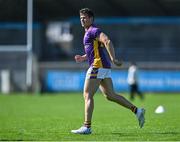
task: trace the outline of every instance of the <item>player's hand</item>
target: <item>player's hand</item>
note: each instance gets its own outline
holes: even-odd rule
[[[81,55],[75,55],[75,57],[74,57],[76,62],[79,63],[85,60],[83,58]]]
[[[112,62],[117,66],[122,66],[122,61],[116,59]]]

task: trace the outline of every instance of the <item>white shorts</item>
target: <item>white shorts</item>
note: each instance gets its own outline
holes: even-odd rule
[[[96,68],[90,67],[87,71],[86,75],[86,79],[96,79],[99,78],[97,79],[111,78],[111,69],[105,68]]]

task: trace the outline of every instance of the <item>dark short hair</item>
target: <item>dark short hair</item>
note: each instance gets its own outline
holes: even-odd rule
[[[86,14],[90,17],[93,17],[94,20],[94,14],[92,10],[88,8],[82,8],[84,9],[80,9],[79,13]]]

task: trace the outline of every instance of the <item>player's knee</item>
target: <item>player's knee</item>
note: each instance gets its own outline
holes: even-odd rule
[[[115,100],[114,99],[113,93],[109,92],[108,92],[104,94],[106,95],[105,96],[107,100],[111,101]]]
[[[93,99],[92,95],[88,92],[84,92],[84,99],[85,101]]]

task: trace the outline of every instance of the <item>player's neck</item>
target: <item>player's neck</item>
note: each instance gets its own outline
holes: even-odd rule
[[[87,32],[91,27],[92,25],[85,27],[85,31]]]

